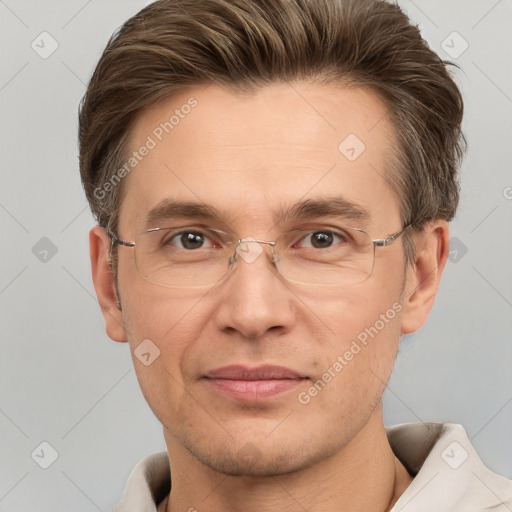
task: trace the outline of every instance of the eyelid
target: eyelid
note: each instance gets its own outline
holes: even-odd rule
[[[341,223],[335,223],[331,220],[324,220],[314,221],[310,221],[306,224],[305,222],[305,227],[298,229],[305,230],[319,231],[326,230],[332,230],[334,231],[339,230],[343,231],[351,229],[357,229],[352,226],[352,222],[349,221]]]
[[[331,232],[335,234],[343,235],[344,234],[348,236],[350,235],[350,230],[355,228],[343,226],[339,226],[327,224],[317,224],[317,225],[302,227],[298,228],[288,231],[289,233],[298,232],[302,232],[305,234],[309,233],[322,232]]]
[[[193,231],[209,231],[214,233],[229,234],[223,230],[211,227],[211,226],[199,224],[180,224],[175,226],[173,225],[166,225],[162,227],[148,229],[147,232],[158,231],[168,231],[172,230],[177,231],[184,231],[188,230]]]

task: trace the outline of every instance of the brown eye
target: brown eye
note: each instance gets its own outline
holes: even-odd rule
[[[316,248],[323,248],[331,246],[333,242],[334,237],[333,233],[329,232],[316,232],[311,235],[311,245]]]
[[[347,240],[341,235],[328,230],[324,230],[322,231],[318,231],[312,232],[302,239],[299,245],[301,247],[306,248],[323,249],[332,247],[333,245],[342,243]]]
[[[176,234],[169,239],[168,244],[184,249],[189,250],[202,249],[200,248],[210,247],[213,245],[207,236],[200,232],[194,231],[184,231]]]

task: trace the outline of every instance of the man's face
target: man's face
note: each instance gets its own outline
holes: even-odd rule
[[[365,282],[345,287],[306,286],[287,281],[277,274],[266,245],[258,258],[249,263],[240,258],[222,283],[201,289],[165,288],[146,281],[137,273],[133,249],[119,247],[119,290],[126,333],[132,352],[147,338],[159,348],[161,354],[149,367],[133,358],[141,388],[152,410],[162,423],[168,447],[184,446],[192,455],[210,467],[231,474],[276,474],[304,468],[335,453],[353,439],[375,414],[395,359],[401,330],[400,302],[404,276],[404,257],[401,239],[387,248],[377,248],[373,273]],[[253,95],[241,96],[219,87],[196,88],[169,98],[141,114],[131,134],[131,150],[139,149],[150,135],[157,143],[126,178],[118,235],[125,240],[132,240],[146,228],[147,213],[164,201],[186,201],[209,205],[218,211],[219,220],[206,222],[214,228],[231,231],[238,236],[274,241],[283,232],[335,224],[365,229],[373,238],[382,238],[401,229],[398,201],[383,177],[389,170],[393,133],[383,103],[369,91],[341,86],[298,83],[266,86]],[[331,199],[341,197],[367,213],[369,218],[356,220],[334,216],[289,218],[277,224],[275,214],[300,202]],[[250,370],[269,365],[287,368],[300,377],[283,383],[228,383],[211,372],[234,365]],[[159,142],[153,131],[192,96],[198,104]],[[171,225],[205,225],[205,219],[183,218],[162,219],[150,228]],[[365,149],[352,135],[339,151],[339,144],[352,133],[365,145]]]

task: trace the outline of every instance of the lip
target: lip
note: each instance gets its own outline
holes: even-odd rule
[[[208,384],[217,391],[236,399],[248,402],[258,402],[270,399],[285,392],[295,388],[309,377],[285,367],[272,365],[265,365],[252,368],[241,365],[232,365],[215,369],[208,371],[204,377]]]
[[[286,379],[299,379],[306,378],[306,376],[288,368],[274,365],[263,365],[253,368],[241,365],[231,365],[211,370],[206,373],[206,378],[217,379],[240,380],[250,381],[259,380]]]

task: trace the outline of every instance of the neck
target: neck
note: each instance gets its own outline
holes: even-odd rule
[[[217,512],[221,510],[228,512],[268,512],[277,510],[288,512],[300,510],[330,512],[349,510],[353,512],[388,512],[413,479],[394,455],[388,442],[382,418],[382,411],[379,405],[370,420],[352,440],[338,452],[327,457],[317,464],[294,473],[274,477],[228,476],[215,471],[203,465],[181,446],[172,435],[164,430],[172,469],[172,493],[160,510],[167,512],[183,511]]]

